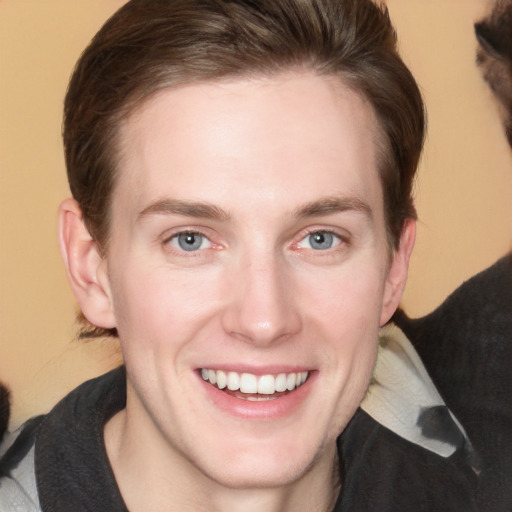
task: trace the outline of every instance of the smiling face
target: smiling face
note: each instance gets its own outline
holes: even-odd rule
[[[333,466],[336,439],[354,413],[367,388],[376,357],[378,329],[394,312],[404,284],[410,243],[393,258],[386,235],[382,192],[377,170],[377,125],[369,104],[336,79],[305,72],[258,79],[194,85],[159,93],[128,119],[122,131],[121,173],[113,195],[111,237],[105,261],[100,265],[98,279],[112,309],[95,317],[94,308],[84,309],[90,320],[118,330],[128,376],[126,430],[144,438],[146,455],[170,461],[213,482],[232,487],[284,485],[298,480],[316,468]]]

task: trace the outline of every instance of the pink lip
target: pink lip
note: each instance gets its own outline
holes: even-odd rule
[[[199,374],[197,377],[199,382],[207,396],[210,402],[223,411],[231,415],[246,419],[257,420],[276,420],[287,416],[293,413],[305,400],[309,394],[314,382],[317,372],[310,372],[308,379],[303,385],[286,395],[276,399],[261,401],[249,401],[234,397],[220,390],[216,387],[203,380]],[[264,373],[275,373],[266,368]],[[286,370],[289,371],[301,371],[299,370]],[[281,371],[276,373],[284,372],[281,367]]]

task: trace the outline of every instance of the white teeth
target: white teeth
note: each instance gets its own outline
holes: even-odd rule
[[[287,390],[287,378],[286,374],[282,373],[276,377],[275,382],[275,386],[276,392],[283,392]]]
[[[257,392],[260,394],[264,394],[269,395],[273,394],[276,390],[275,379],[273,375],[262,375],[258,380]]]
[[[291,391],[292,390],[295,388],[296,383],[297,379],[297,375],[293,373],[287,376],[287,389]]]
[[[222,390],[223,389],[227,386],[227,376],[225,372],[221,371],[217,371],[216,373],[217,381],[217,387]]]
[[[238,373],[234,372],[229,372],[227,375],[227,388],[232,391],[235,391],[239,389],[240,385],[240,377]]]
[[[240,390],[241,393],[267,395],[267,398],[277,392],[292,391],[302,385],[308,378],[309,372],[287,373],[282,373],[275,375],[269,374],[258,376],[249,373],[225,372],[221,370],[202,369],[201,374],[202,378],[221,389],[227,388],[232,391]],[[265,397],[252,397],[251,400],[263,400]]]
[[[240,378],[240,391],[243,393],[257,393],[258,389],[257,377],[253,374],[243,373]]]

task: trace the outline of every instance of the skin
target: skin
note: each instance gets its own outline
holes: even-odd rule
[[[335,77],[321,77],[306,71],[267,77],[187,86],[162,92],[142,105],[122,126],[121,175],[113,193],[111,239],[104,259],[81,222],[81,211],[73,200],[64,201],[60,210],[60,243],[72,287],[84,314],[94,325],[117,328],[127,372],[127,407],[108,422],[105,428],[106,449],[121,491],[129,510],[287,511],[329,510],[336,498],[336,440],[364,396],[375,364],[379,328],[393,315],[402,294],[415,232],[414,221],[405,224],[399,249],[391,254],[386,236],[382,190],[377,171],[378,126],[370,105]],[[216,392],[198,376],[201,368],[228,369],[263,374],[307,369],[309,381],[286,398],[252,406],[246,400],[230,399],[220,407]],[[200,245],[195,251],[181,249],[179,233],[193,233]],[[333,234],[332,245],[317,247],[310,233]]]

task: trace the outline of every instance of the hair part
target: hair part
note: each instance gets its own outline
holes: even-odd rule
[[[111,17],[93,39],[79,60],[71,79],[65,102],[63,132],[68,179],[72,194],[81,207],[85,223],[103,255],[108,248],[112,194],[120,171],[120,127],[133,112],[158,91],[195,83],[251,76],[271,76],[295,69],[305,69],[321,75],[337,76],[346,85],[363,96],[374,110],[382,136],[379,142],[379,171],[383,189],[386,221],[390,246],[398,247],[404,222],[416,216],[412,196],[412,186],[424,139],[425,117],[423,102],[416,82],[398,54],[396,35],[386,8],[364,0],[131,0]],[[96,329],[83,332],[85,337],[116,333]]]

